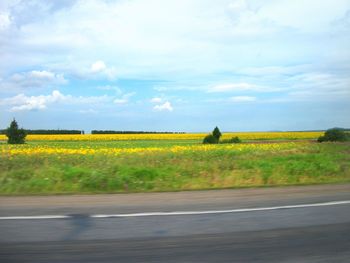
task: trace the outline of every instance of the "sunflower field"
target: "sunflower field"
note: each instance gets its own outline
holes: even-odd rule
[[[7,145],[3,136],[0,145],[0,194],[5,195],[36,194],[108,193],[163,191],[169,191],[270,186],[350,182],[350,143],[318,143],[314,140],[321,134],[317,132],[272,132],[270,133],[224,133],[223,138],[240,137],[244,143],[205,145],[201,143],[205,134],[127,134],[99,135],[28,135],[26,144],[18,145]]]

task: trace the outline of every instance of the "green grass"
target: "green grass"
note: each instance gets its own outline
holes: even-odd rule
[[[0,160],[0,194],[4,195],[21,194],[51,194],[74,193],[104,193],[127,192],[169,191],[207,189],[290,185],[350,182],[350,143],[297,143],[293,149],[260,151],[228,151],[220,149],[210,151],[171,153],[172,152],[128,154],[116,156],[108,155],[66,155],[2,156]],[[126,142],[30,142],[28,146],[37,145],[61,146],[74,148],[89,147],[165,147],[198,143],[193,141],[132,141]]]

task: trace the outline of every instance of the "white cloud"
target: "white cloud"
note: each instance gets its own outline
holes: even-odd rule
[[[229,98],[229,101],[234,102],[251,102],[256,101],[256,97],[250,96],[236,96]]]
[[[270,92],[279,90],[279,89],[263,86],[247,83],[241,82],[243,83],[236,83],[222,84],[211,87],[208,90],[208,92],[212,93],[229,92],[248,91],[263,92]]]
[[[96,110],[92,109],[89,109],[85,110],[80,110],[79,113],[84,114],[90,115],[91,114],[96,114],[99,112]]]
[[[77,96],[65,95],[66,99],[65,102],[71,104],[104,104],[108,102],[112,101],[113,97],[111,96],[104,95],[100,96]]]
[[[99,60],[95,62],[90,66],[90,73],[106,77],[110,80],[114,80],[116,78],[117,74],[117,70],[113,67],[107,67],[105,63],[103,61]]]
[[[0,31],[3,30],[7,29],[10,26],[11,22],[10,17],[8,13],[5,13],[0,11]]]
[[[298,30],[312,30],[329,32],[329,24],[336,19],[343,17],[350,4],[348,0],[338,0],[336,5],[330,0],[317,1],[311,0],[307,3],[291,0],[272,1],[224,0],[213,1],[207,0],[151,0],[109,1],[88,0],[84,1],[28,1],[17,2],[12,8],[4,10],[17,26],[10,37],[4,36],[5,41],[2,50],[7,53],[14,66],[24,64],[50,62],[57,59],[61,62],[68,60],[78,68],[86,67],[86,73],[100,74],[112,80],[119,76],[146,76],[150,74],[161,76],[176,76],[174,72],[186,73],[190,70],[201,73],[209,73],[215,71],[228,71],[250,65],[254,60],[266,66],[277,61],[284,62],[295,57],[296,53],[301,58],[312,49],[320,55],[324,54],[324,46],[318,45],[323,41],[309,43],[305,36],[298,34]],[[61,9],[53,8],[55,2],[71,2]],[[326,46],[329,41],[328,33],[324,38]],[[9,65],[3,64],[0,69],[7,70]],[[317,16],[310,16],[314,9],[317,10]],[[89,65],[97,56],[98,60]],[[16,50],[21,50],[20,55]]]
[[[121,98],[117,98],[113,100],[115,101],[112,101],[116,104],[120,105],[127,104],[129,101],[130,97],[134,96],[136,93],[134,92],[129,93],[123,94]]]
[[[14,112],[18,111],[45,110],[49,105],[57,103],[80,104],[93,104],[104,103],[110,101],[110,97],[106,96],[95,96],[86,97],[80,96],[76,97],[71,95],[65,95],[60,92],[61,91],[55,90],[50,94],[48,95],[31,96],[27,96],[23,94],[19,94],[13,97],[2,99],[0,101],[0,105],[10,106],[9,110]]]
[[[56,78],[56,76],[53,72],[45,71],[46,70],[40,71],[34,70],[30,72],[29,71],[29,76],[35,78],[39,79],[43,79],[52,80]]]
[[[290,89],[287,95],[292,99],[294,98],[300,100],[298,99],[308,100],[312,101],[321,99],[324,100],[346,99],[350,99],[350,77],[346,75],[336,75],[328,73],[316,72],[308,72],[310,73],[299,74],[295,76],[288,78],[291,83]]]
[[[0,79],[1,86],[5,89],[9,90],[10,89],[18,90],[22,89],[37,88],[50,87],[58,85],[63,85],[68,82],[65,78],[63,74],[58,74],[50,71],[42,70],[43,71],[35,70],[21,73],[16,73],[12,75],[8,78],[2,81]]]
[[[121,95],[123,94],[123,92],[120,88],[116,86],[107,85],[105,86],[101,86],[97,87],[98,90],[109,91],[114,91],[116,94]]]
[[[128,103],[128,99],[122,98],[120,99],[115,99],[113,102],[116,104],[120,105],[127,104]]]
[[[275,66],[255,67],[250,67],[237,70],[237,73],[250,76],[263,77],[275,76],[296,74],[302,72],[304,72],[310,69],[310,65],[302,64],[301,65],[289,66]]]
[[[345,14],[346,10],[350,8],[350,2],[347,0],[337,0],[336,3],[332,0],[308,0],[308,2],[291,0],[279,0],[262,6],[258,14],[263,18],[267,18],[271,21],[280,25],[300,30],[306,32],[317,32],[330,30],[331,23],[338,18],[342,17]],[[311,15],[316,13],[318,15]]]
[[[232,83],[230,84],[222,84],[214,86],[209,89],[209,92],[224,92],[237,91],[256,90],[258,86],[253,84],[245,83]]]
[[[151,102],[154,103],[161,103],[162,102],[162,98],[158,97],[155,97],[151,99]]]
[[[168,90],[169,88],[168,87],[160,86],[156,86],[152,88],[154,89],[154,90],[159,92],[163,92]]]
[[[25,96],[24,94],[20,94],[11,98],[4,99],[0,101],[0,104],[5,105],[12,105],[10,111],[19,111],[38,110],[42,110],[47,108],[47,105],[53,103],[65,100],[66,97],[58,91],[56,90],[49,95],[29,96]]]
[[[157,105],[156,105],[152,108],[157,111],[173,111],[173,108],[170,102],[168,101],[165,102],[165,103]]]
[[[92,64],[90,69],[92,73],[98,73],[103,71],[107,68],[104,62],[100,60]]]
[[[312,91],[316,93],[320,91],[327,92],[338,91],[342,90],[343,91],[350,91],[349,87],[350,85],[350,77],[344,73],[344,75],[338,74],[336,75],[328,73],[320,72],[309,72],[307,73],[300,74],[290,77],[289,80],[291,83],[291,90],[299,90],[306,89]]]

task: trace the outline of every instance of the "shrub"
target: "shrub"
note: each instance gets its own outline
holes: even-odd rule
[[[218,143],[218,139],[212,134],[208,134],[203,140],[203,144],[216,144]]]
[[[349,139],[349,135],[346,134],[344,130],[337,128],[331,128],[333,129],[329,129],[325,132],[324,136],[320,136],[318,139],[318,142],[331,141],[331,142],[338,141],[346,141]]]
[[[25,142],[26,133],[24,129],[19,129],[16,121],[15,119],[11,122],[10,127],[8,127],[6,131],[6,135],[8,138],[8,144],[24,144]]]
[[[217,126],[216,126],[212,132],[213,133],[208,134],[203,140],[203,144],[218,144],[220,140],[220,138],[222,135],[222,134]]]
[[[239,143],[243,142],[238,138],[240,137],[235,136],[237,137],[233,137],[230,139],[226,139],[219,142],[221,143]]]

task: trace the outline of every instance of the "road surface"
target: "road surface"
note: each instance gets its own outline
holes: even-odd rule
[[[0,197],[0,262],[195,262],[350,262],[350,184],[343,185],[291,187],[166,193],[101,195],[93,196],[13,197]]]

